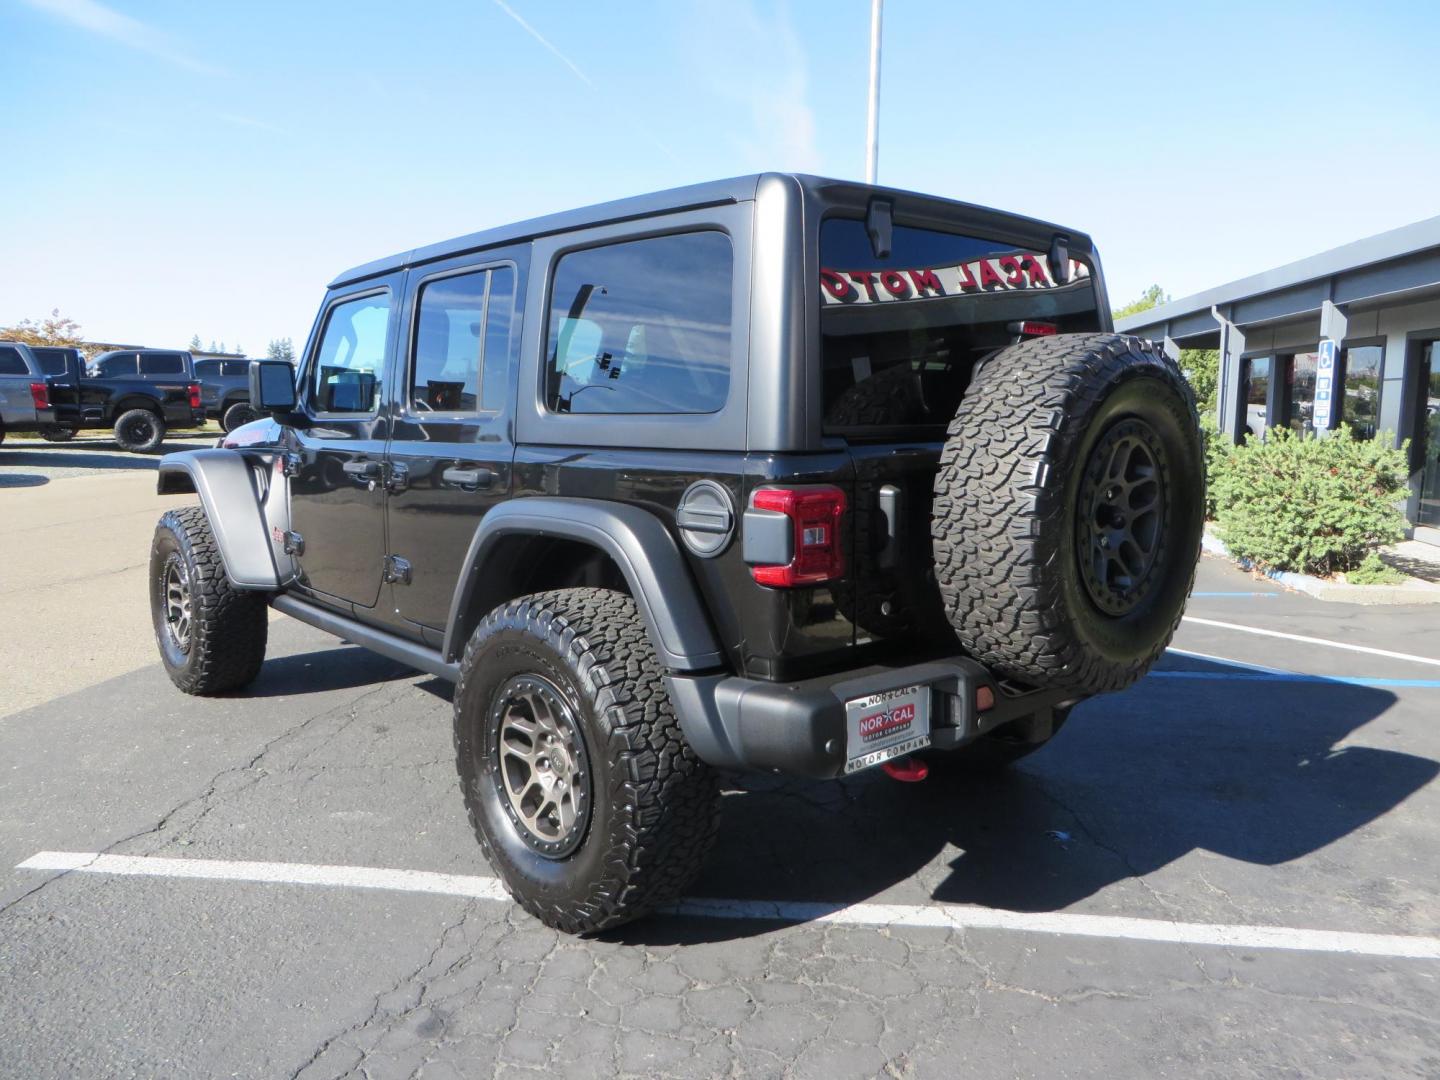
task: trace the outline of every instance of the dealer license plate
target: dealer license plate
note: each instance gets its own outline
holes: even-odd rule
[[[930,687],[922,684],[846,701],[847,739],[845,773],[849,774],[907,754],[930,745]]]

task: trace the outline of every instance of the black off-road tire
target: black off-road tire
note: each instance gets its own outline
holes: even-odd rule
[[[173,684],[189,695],[214,695],[237,689],[253,681],[263,665],[268,635],[268,609],[263,593],[233,589],[225,573],[222,559],[203,507],[194,506],[168,511],[158,522],[151,548],[149,582],[152,622],[163,665]],[[187,631],[178,636],[170,630],[167,603],[172,568],[183,578],[188,590],[190,618]]]
[[[995,353],[978,369],[951,425],[936,479],[932,529],[936,574],[948,618],[966,650],[1000,674],[1023,682],[1095,693],[1122,689],[1140,678],[1167,646],[1183,613],[1199,554],[1204,504],[1204,453],[1193,394],[1176,365],[1146,340],[1115,334],[1074,334],[1028,340]],[[1105,476],[1108,448],[1126,442],[1140,446],[1160,475],[1159,523],[1145,572],[1135,574],[1123,597],[1093,584],[1093,558],[1103,530],[1090,527],[1091,509],[1104,489],[1118,491]],[[1082,565],[1082,547],[1092,561]]]
[[[573,588],[520,597],[492,611],[475,630],[464,653],[454,701],[454,742],[465,803],[482,850],[517,903],[548,926],[569,933],[593,933],[627,922],[679,897],[702,866],[717,827],[718,783],[715,773],[695,756],[682,734],[648,635],[632,597],[600,588]],[[499,710],[505,688],[517,677],[543,679],[571,710],[581,737],[589,774],[588,816],[574,848],[564,855],[540,853],[526,836],[497,780]]]
[[[76,429],[64,427],[57,425],[44,425],[39,428],[39,433],[44,441],[55,443],[62,443],[71,441],[76,433]]]
[[[256,419],[260,418],[261,414],[247,401],[240,401],[232,404],[225,409],[221,418],[222,429],[227,433]]]
[[[117,445],[123,450],[134,453],[151,453],[160,446],[166,434],[166,423],[160,415],[143,408],[135,408],[127,411],[117,418],[114,427],[114,435]]]

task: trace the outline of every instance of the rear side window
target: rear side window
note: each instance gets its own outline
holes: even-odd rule
[[[30,374],[29,369],[24,359],[18,350],[12,347],[0,347],[0,375],[21,375]]]
[[[310,397],[316,411],[324,413],[372,414],[378,409],[386,355],[389,317],[389,294],[375,294],[339,303],[330,309],[310,374]]]
[[[882,437],[899,429],[932,428],[915,434],[940,436],[959,405],[976,363],[997,349],[1020,339],[1020,322],[1033,322],[1059,333],[1099,329],[1100,319],[1087,266],[1074,259],[1060,269],[1060,281],[1045,255],[999,241],[896,225],[888,258],[876,257],[862,220],[831,218],[822,223],[820,242],[820,325],[822,338],[823,424],[829,434]]]
[[[558,261],[552,286],[546,349],[546,399],[549,410],[561,413],[683,414],[713,413],[724,407],[730,381],[733,252],[728,235],[718,231],[701,231],[625,242],[568,253]]]
[[[97,365],[97,374],[103,377],[113,377],[138,374],[138,368],[137,353],[123,353],[104,358]]]
[[[512,334],[515,300],[515,271],[509,265],[432,280],[423,284],[419,295],[410,391],[410,408],[415,414],[493,412],[503,410],[518,335]]]
[[[243,361],[225,361],[220,366],[220,373],[225,377],[248,377],[249,365],[249,360]]]
[[[183,375],[185,370],[183,358],[180,354],[166,353],[158,354],[144,354],[140,356],[140,373],[148,375]]]
[[[67,351],[62,349],[32,349],[32,353],[39,365],[42,374],[49,376],[58,376],[66,374]]]

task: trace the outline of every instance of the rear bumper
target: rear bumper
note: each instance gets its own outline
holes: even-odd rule
[[[981,664],[968,658],[955,657],[905,667],[872,667],[799,682],[768,682],[726,675],[698,676],[670,675],[665,679],[685,736],[702,760],[717,767],[753,769],[822,778],[843,775],[846,759],[846,702],[917,685],[929,687],[932,747],[939,750],[953,749],[1007,722],[1026,719],[1033,739],[1040,742],[1052,732],[1054,711],[1079,699],[1075,691],[1037,690],[1021,694],[1004,691]],[[983,712],[976,711],[976,693],[983,686],[994,693],[995,706]]]

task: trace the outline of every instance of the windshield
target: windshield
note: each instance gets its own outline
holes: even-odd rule
[[[824,422],[827,433],[858,437],[879,437],[901,427],[913,438],[915,426],[934,429],[920,434],[940,437],[960,402],[977,360],[1022,338],[1021,322],[1039,323],[1023,332],[1072,332],[1101,328],[1089,267],[1075,259],[1060,267],[1059,280],[1046,255],[1002,242],[925,229],[895,225],[889,257],[876,257],[862,220],[832,218],[823,222],[820,239],[820,282]]]

